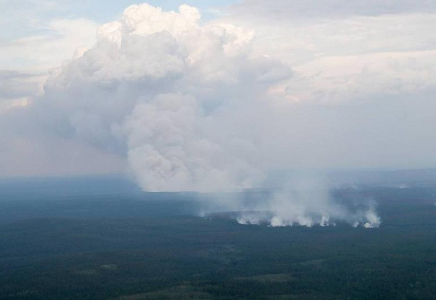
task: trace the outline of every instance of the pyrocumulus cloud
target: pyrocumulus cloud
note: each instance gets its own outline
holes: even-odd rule
[[[291,79],[293,73],[289,66],[267,55],[255,55],[252,49],[253,31],[228,24],[215,24],[200,25],[200,12],[195,8],[183,4],[177,12],[167,12],[147,4],[128,6],[120,20],[102,25],[98,30],[96,45],[89,49],[77,49],[72,60],[53,71],[44,88],[44,95],[34,103],[34,109],[50,116],[47,126],[54,127],[57,134],[78,139],[125,157],[138,184],[146,191],[186,191],[209,192],[259,187],[266,176],[264,160],[271,145],[271,136],[279,137],[273,144],[289,139],[286,135],[280,136],[280,129],[269,126],[273,120],[284,119],[275,89],[282,81]],[[252,224],[266,222],[273,226],[302,225],[332,225],[337,220],[376,228],[380,223],[372,205],[353,213],[327,196],[327,187],[320,192],[296,195],[286,186],[258,209],[268,211],[268,218],[245,214],[238,217],[239,223]]]

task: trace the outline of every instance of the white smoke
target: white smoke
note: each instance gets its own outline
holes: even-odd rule
[[[236,220],[241,224],[251,224],[255,225],[264,224],[274,227],[292,226],[296,225],[310,227],[317,225],[322,226],[336,226],[337,222],[347,223],[355,227],[361,225],[366,228],[377,228],[382,223],[375,210],[375,202],[364,199],[353,202],[342,203],[337,200],[330,194],[329,189],[324,180],[317,176],[311,178],[303,176],[296,181],[289,182],[284,188],[274,193],[265,201],[259,203],[252,207],[250,211],[240,213]]]
[[[166,12],[146,4],[127,7],[121,20],[103,25],[98,31],[97,42],[95,46],[54,72],[45,86],[46,97],[42,101],[49,111],[56,111],[56,118],[66,121],[63,127],[65,133],[126,155],[132,172],[142,188],[149,191],[205,191],[254,187],[262,181],[263,174],[256,161],[258,157],[256,139],[250,138],[246,119],[244,126],[236,127],[241,118],[258,109],[265,93],[272,84],[291,75],[290,69],[279,62],[263,57],[250,57],[250,43],[253,33],[230,25],[198,25],[200,15],[197,9],[182,4],[178,12]]]
[[[39,109],[50,115],[45,125],[55,127],[58,134],[83,140],[126,158],[139,185],[146,191],[199,191],[204,192],[254,188],[260,186],[265,176],[263,160],[269,153],[264,137],[270,136],[268,123],[281,116],[273,92],[276,85],[293,75],[288,66],[265,55],[257,56],[250,51],[254,32],[228,24],[216,24],[200,25],[200,12],[195,8],[183,4],[177,12],[166,12],[147,4],[128,7],[120,20],[103,25],[98,29],[96,45],[88,50],[76,51],[74,59],[53,72],[45,86],[45,96],[36,103]],[[352,213],[326,196],[327,188],[319,186],[310,193],[297,193],[302,189],[286,188],[257,209],[267,211],[272,215],[268,222],[271,226],[306,225],[330,225],[337,221],[362,224],[366,227],[377,227],[381,222],[371,207]],[[240,223],[249,224],[264,223],[266,214],[260,216],[245,214],[238,218]]]

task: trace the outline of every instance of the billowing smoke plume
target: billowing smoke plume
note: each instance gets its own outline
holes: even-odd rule
[[[53,72],[45,86],[45,95],[35,103],[35,109],[50,113],[46,126],[54,127],[58,134],[81,139],[127,158],[131,170],[140,186],[147,191],[198,191],[203,192],[255,188],[260,186],[265,176],[263,160],[268,154],[268,145],[263,137],[270,136],[269,122],[282,115],[274,91],[276,85],[293,75],[288,66],[266,56],[256,57],[251,50],[253,32],[227,24],[200,25],[200,12],[192,7],[183,4],[177,12],[166,12],[146,4],[129,6],[120,20],[103,25],[98,31],[96,44],[93,48],[76,50],[74,59]],[[309,197],[302,195],[295,196],[291,190],[285,188],[261,208],[272,214],[267,222],[274,226],[298,224],[310,226],[316,224],[328,225],[338,220],[364,224],[368,227],[377,226],[380,222],[372,207],[354,212],[349,211],[324,195],[326,189]],[[244,224],[264,222],[255,216],[243,215],[239,221]]]
[[[230,25],[198,26],[200,15],[197,9],[185,5],[181,6],[179,12],[163,12],[158,8],[145,4],[131,6],[125,10],[122,20],[103,25],[98,32],[97,45],[63,67],[51,76],[45,87],[48,105],[58,105],[56,112],[65,108],[66,126],[73,134],[91,142],[120,151],[124,151],[140,186],[149,191],[202,191],[253,187],[260,182],[263,176],[257,165],[256,141],[244,127],[238,128],[239,118],[247,117],[250,111],[257,110],[269,85],[276,81],[290,76],[289,68],[271,59],[250,57],[250,41],[253,34]],[[244,123],[245,127],[254,119]]]

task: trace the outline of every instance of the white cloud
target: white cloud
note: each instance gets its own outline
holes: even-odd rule
[[[4,69],[15,70],[25,70],[29,71],[45,72],[50,68],[57,66],[63,61],[71,58],[75,50],[79,47],[85,46],[89,47],[94,44],[96,32],[97,24],[91,21],[83,19],[60,19],[49,21],[46,25],[47,32],[43,34],[33,35],[13,40],[0,44],[0,63]]]
[[[13,108],[25,106],[29,104],[34,98],[42,94],[42,87],[48,77],[48,70],[59,65],[64,61],[78,55],[85,48],[92,46],[95,41],[96,23],[82,19],[58,19],[45,22],[35,21],[41,29],[44,25],[44,31],[19,38],[9,38],[0,43],[0,64],[2,69],[0,71],[0,113],[4,112]],[[27,20],[24,16],[22,20]],[[5,27],[10,27],[7,23]]]
[[[279,19],[283,21],[283,19],[296,18],[300,19],[305,18],[341,18],[345,16],[353,16],[357,15],[370,16],[377,16],[387,14],[391,14],[421,12],[436,12],[436,2],[433,0],[403,0],[399,1],[391,0],[372,0],[358,1],[336,0],[277,0],[273,1],[257,0],[244,0],[242,3],[234,6],[233,10],[245,16],[254,16],[272,21]]]
[[[316,5],[310,1],[303,2],[293,1],[278,1],[271,5],[259,0],[243,2],[228,19],[237,24],[255,29],[256,33],[253,44],[253,51],[258,54],[264,54],[290,64],[296,72],[296,76],[287,83],[273,88],[271,92],[284,101],[296,102],[301,101],[335,105],[377,100],[385,96],[396,95],[402,97],[435,89],[434,74],[436,70],[436,34],[428,28],[436,27],[435,3],[428,1],[421,3],[404,1],[400,2],[372,1],[359,3],[338,1],[322,1]],[[255,7],[260,8],[264,7],[267,12],[262,17],[249,9]],[[300,10],[307,11],[311,18],[303,14],[293,17]],[[337,5],[337,13],[333,12],[330,8],[333,4]],[[285,14],[289,18],[281,18],[280,14]]]
[[[419,51],[417,52],[386,52],[363,55],[343,56],[332,56],[322,57],[296,67],[294,71],[302,77],[299,81],[290,81],[277,88],[274,92],[293,101],[318,102],[324,104],[331,105],[381,101],[383,97],[389,97],[396,96],[403,97],[434,90],[436,86],[435,76],[436,72],[436,51]]]

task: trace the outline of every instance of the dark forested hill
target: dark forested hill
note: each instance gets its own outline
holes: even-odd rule
[[[436,288],[436,187],[427,186],[416,188],[366,188],[355,191],[339,189],[338,195],[350,193],[365,193],[377,200],[383,223],[379,229],[353,228],[345,223],[334,227],[294,227],[272,228],[264,226],[243,226],[226,217],[199,218],[192,213],[199,204],[188,194],[164,194],[118,193],[50,195],[36,199],[30,195],[20,198],[13,194],[3,194],[0,204],[0,299],[434,299]]]

